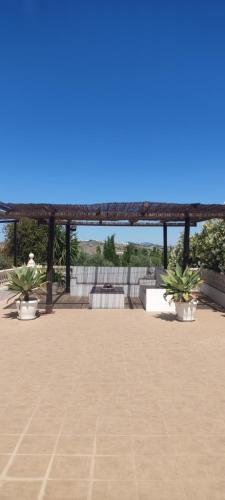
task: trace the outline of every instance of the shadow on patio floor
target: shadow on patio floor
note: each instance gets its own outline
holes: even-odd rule
[[[12,312],[7,313],[3,315],[4,318],[13,319],[17,319],[17,312],[12,311]]]
[[[160,313],[155,316],[156,317],[162,320],[167,321],[177,321],[176,315],[171,313]]]

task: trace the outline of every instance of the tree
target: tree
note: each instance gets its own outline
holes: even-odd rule
[[[56,225],[55,230],[54,254],[54,260],[56,264],[61,265],[65,265],[66,263],[66,232],[63,226]],[[76,235],[76,231],[74,230],[70,240],[70,255],[71,265],[75,265],[76,263],[78,252],[78,240]]]
[[[35,254],[35,262],[42,264],[46,263],[47,257],[47,243],[48,239],[47,232],[47,225],[41,225],[39,226],[35,220],[25,218],[20,220],[17,224],[17,259],[18,265],[26,264],[28,260],[29,253],[32,252]],[[13,233],[14,231],[13,224],[7,224],[5,228],[5,238],[4,251],[6,255],[12,257],[14,253],[14,240]]]
[[[0,270],[3,269],[8,269],[13,267],[13,259],[11,257],[7,257],[4,252],[4,249],[0,249]]]
[[[98,256],[102,255],[101,246],[98,244],[96,248],[96,255]]]
[[[28,262],[28,257],[30,252],[33,252],[35,256],[35,262],[39,264],[46,264],[47,260],[48,228],[46,224],[39,225],[34,219],[23,218],[17,224],[17,256],[18,266]],[[65,243],[66,237],[66,232],[64,227],[56,225],[55,230],[54,257],[54,263],[57,265],[65,265],[66,255],[66,247]],[[5,228],[5,233],[4,254],[12,258],[14,251],[13,224],[7,224]],[[71,239],[71,263],[75,264],[78,251],[78,243],[76,235],[75,233]]]
[[[102,254],[95,253],[93,256],[82,250],[78,253],[78,255],[76,261],[76,265],[83,266],[111,266],[113,265],[112,262],[106,260]]]
[[[151,265],[160,266],[164,265],[163,264],[163,251],[161,247],[157,247],[153,246],[155,247],[150,248],[149,253],[150,257]]]
[[[135,255],[136,249],[135,245],[132,243],[128,243],[128,245],[126,247],[122,256],[122,264],[123,266],[127,266],[131,265],[131,257]]]
[[[129,243],[126,248],[123,254],[122,259],[122,265],[127,266],[143,266],[158,265],[162,265],[162,249],[160,248],[154,247],[150,249],[146,248],[138,247],[133,243]]]
[[[115,265],[119,265],[119,258],[117,254],[116,255],[115,242],[115,235],[111,235],[113,236],[110,236],[105,240],[103,248],[103,253],[104,259],[105,259]]]
[[[203,224],[202,230],[198,233],[196,233],[190,237],[190,264],[194,266],[200,266],[220,272],[225,272],[225,221],[216,219],[214,220],[210,220]],[[181,264],[183,253],[183,233],[177,243],[171,252],[169,263],[169,268],[174,268],[177,262]]]

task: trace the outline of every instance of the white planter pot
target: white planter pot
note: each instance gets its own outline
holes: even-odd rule
[[[32,299],[34,300],[27,301],[23,301],[17,300],[16,303],[18,314],[18,319],[23,320],[31,320],[36,318],[37,307],[38,305],[38,300],[36,299]]]
[[[195,315],[198,301],[197,300],[193,300],[190,302],[180,302],[182,303],[176,302],[175,304],[177,316],[177,319],[180,321],[194,321],[195,319]]]

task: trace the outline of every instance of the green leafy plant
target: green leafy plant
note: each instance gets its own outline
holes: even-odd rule
[[[161,276],[164,283],[162,286],[166,289],[164,296],[165,298],[169,297],[170,301],[179,302],[190,302],[193,298],[192,292],[194,288],[202,282],[199,272],[194,270],[187,266],[183,272],[181,266],[177,263],[175,271],[171,270],[167,270],[167,274]]]
[[[43,287],[46,282],[46,273],[35,267],[28,267],[24,265],[20,268],[16,268],[12,272],[8,274],[8,289],[11,291],[16,292],[14,296],[9,298],[11,299],[16,297],[21,299],[25,301],[29,301],[32,293],[38,294],[45,291]]]
[[[190,237],[190,264],[194,267],[199,266],[219,272],[225,272],[225,221],[223,220],[214,219],[206,222],[201,227],[199,232],[197,232]],[[183,234],[181,234],[176,245],[175,245],[170,253],[169,260],[169,269],[175,269],[177,263],[181,263],[183,254]]]
[[[59,283],[57,284],[62,287],[63,286],[65,285],[65,279],[64,274],[59,271],[56,271],[54,268],[53,273],[53,277],[52,281],[55,283]]]
[[[120,261],[119,257],[116,252],[115,241],[115,235],[111,235],[113,236],[107,236],[109,237],[105,240],[103,248],[103,253],[104,259],[109,261],[112,262],[113,265],[119,265]]]
[[[36,221],[28,218],[22,218],[17,224],[17,259],[18,265],[22,265],[28,261],[29,252],[34,252],[35,260],[38,264],[46,264],[47,258],[48,230],[48,224],[40,224]],[[57,225],[55,227],[54,254],[54,265],[65,265],[66,261],[66,232],[64,227]],[[14,229],[13,224],[9,223],[5,227],[4,233],[5,237],[4,245],[2,251],[7,256],[13,258],[14,252]],[[75,229],[71,235],[70,247],[71,261],[71,265],[75,265],[78,251],[78,242]],[[7,267],[13,267],[11,265]]]

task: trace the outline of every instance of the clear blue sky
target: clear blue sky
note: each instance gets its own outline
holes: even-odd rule
[[[1,0],[0,7],[0,184],[0,199],[5,201],[38,202],[71,202],[132,201],[225,202],[225,1],[211,1],[91,0],[86,1],[64,0]],[[160,242],[161,234],[158,230],[124,229],[116,232],[121,241],[131,240]],[[104,238],[107,233],[105,229],[83,229],[78,232],[81,238]],[[174,241],[177,232],[170,231],[170,241]]]

